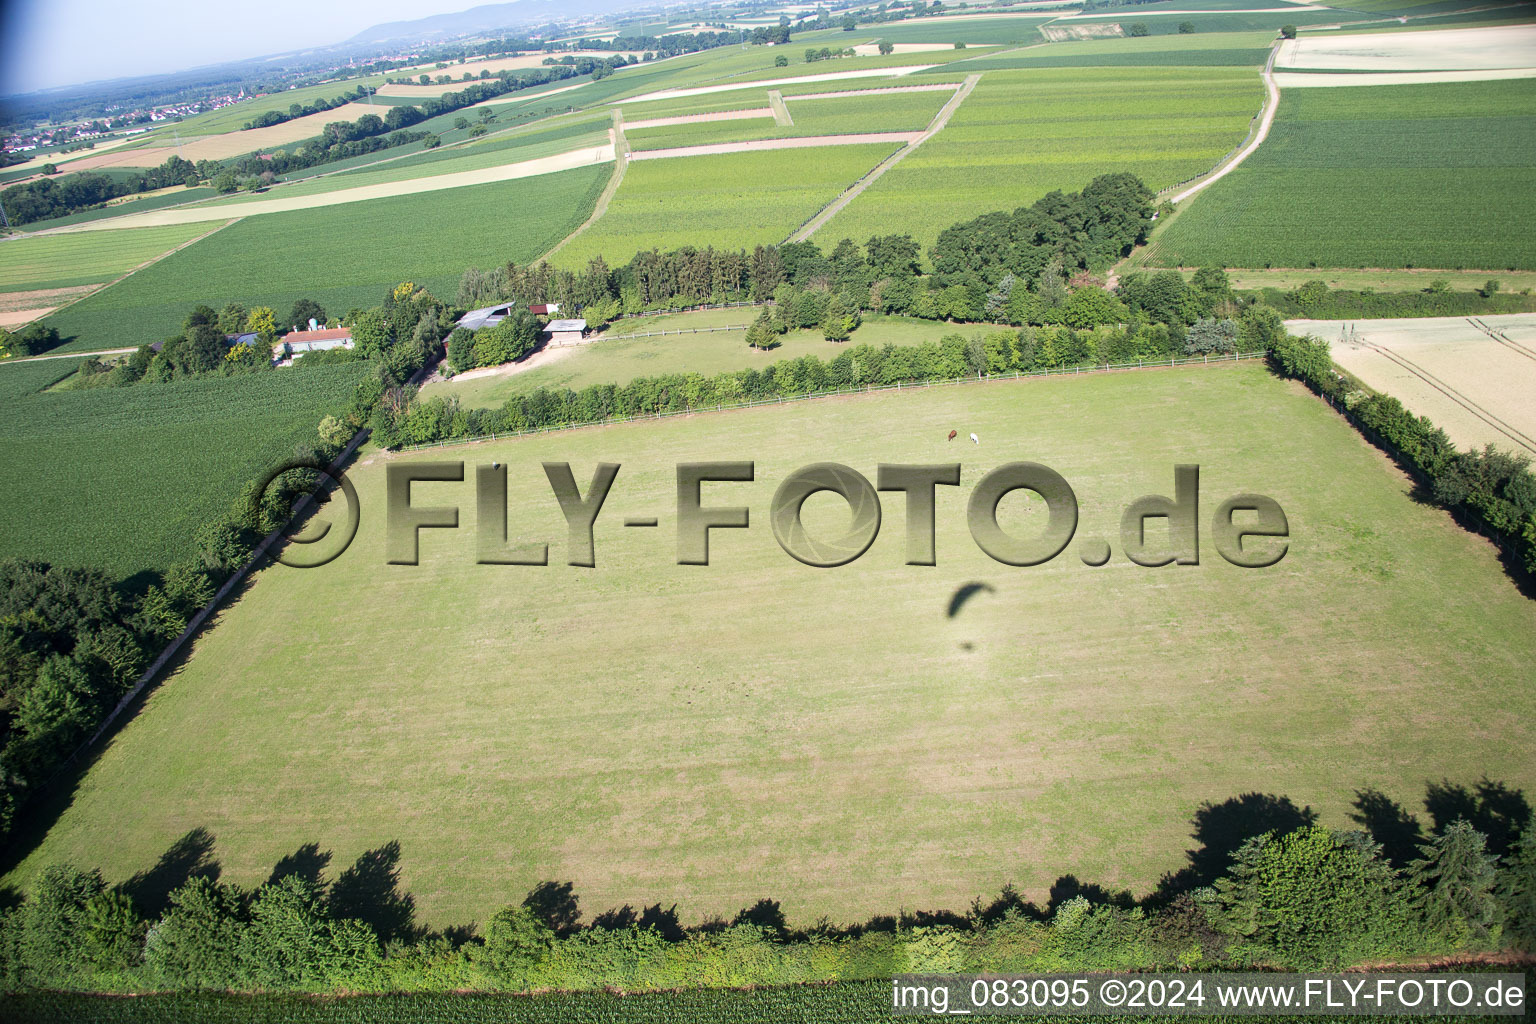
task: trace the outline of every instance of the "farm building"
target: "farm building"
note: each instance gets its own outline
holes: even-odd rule
[[[511,313],[514,303],[508,303],[469,311],[457,321],[457,326],[473,330],[494,326]],[[546,304],[533,304],[528,307],[530,312],[539,316],[551,316],[557,314],[560,308],[559,303],[548,303]]]
[[[580,343],[584,337],[587,325],[584,319],[550,321],[544,332],[548,339],[548,343],[555,346]]]
[[[249,345],[254,346],[257,342],[257,333],[252,331],[233,334],[225,334],[226,343],[232,348],[239,345]]]
[[[486,307],[469,311],[456,322],[457,326],[476,331],[483,327],[494,326],[511,313],[513,304],[503,304],[498,306]]]
[[[355,345],[349,327],[317,330],[293,331],[285,335],[274,345],[274,361],[286,364],[310,352],[339,348],[351,348]]]

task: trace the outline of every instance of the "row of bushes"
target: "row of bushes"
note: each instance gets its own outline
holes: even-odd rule
[[[1498,279],[1491,279],[1476,291],[1452,291],[1445,280],[1436,280],[1422,290],[1406,292],[1378,292],[1374,290],[1331,289],[1321,280],[1308,281],[1292,290],[1265,288],[1252,293],[1256,299],[1279,309],[1288,318],[1304,317],[1313,319],[1342,320],[1417,317],[1471,316],[1528,312],[1536,311],[1536,297],[1527,289],[1521,293],[1502,292]]]
[[[414,398],[402,407],[378,410],[373,423],[375,440],[390,447],[597,422],[612,418],[718,408],[724,405],[826,393],[846,389],[1159,360],[1205,352],[1264,351],[1283,327],[1274,311],[1252,306],[1240,321],[1206,321],[1189,330],[1157,324],[1078,330],[1068,327],[1025,328],[970,335],[952,334],[939,341],[909,346],[856,345],[828,361],[812,355],[708,377],[692,372],[636,379],[626,384],[589,385],[579,391],[540,389],[512,397],[499,409],[463,409],[453,397]]]
[[[1487,527],[1529,573],[1536,574],[1536,480],[1527,458],[1504,453],[1489,445],[1482,451],[1458,451],[1445,433],[1426,417],[1412,415],[1396,398],[1359,389],[1334,369],[1326,340],[1283,335],[1271,349],[1271,361],[1280,373],[1302,381],[1343,410],[1352,422],[1396,457],[1423,485],[1428,497],[1440,506]]]
[[[399,888],[398,843],[370,851],[330,883],[316,870],[290,864],[254,890],[221,881],[205,867],[147,908],[135,883],[110,888],[98,872],[53,866],[37,874],[20,903],[0,919],[0,981],[7,990],[325,992],[509,991],[728,987],[885,978],[904,973],[1047,972],[1229,967],[1313,970],[1512,949],[1536,951],[1536,835],[1530,828],[1500,856],[1465,818],[1425,838],[1406,867],[1394,866],[1368,832],[1337,832],[1312,823],[1308,811],[1300,828],[1266,831],[1235,848],[1214,883],[1142,903],[1064,877],[1043,911],[1009,887],[990,901],[976,900],[967,914],[935,913],[873,919],[864,925],[791,930],[776,902],[766,898],[726,919],[684,928],[674,906],[612,909],[584,925],[572,884],[547,882],[491,916],[480,936],[474,927],[432,933],[415,925],[413,897]]]

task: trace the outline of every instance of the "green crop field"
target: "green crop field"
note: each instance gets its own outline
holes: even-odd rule
[[[637,252],[654,247],[666,249],[687,245],[739,248],[780,242],[898,147],[886,144],[863,144],[800,150],[774,150],[633,162],[605,215],[558,253],[554,262],[567,267],[583,267],[592,256],[601,254],[611,267],[622,265]]]
[[[1413,86],[1298,89],[1285,92],[1270,137],[1243,165],[1190,202],[1156,239],[1144,259],[1157,265],[1221,265],[1239,267],[1415,267],[1536,269],[1536,238],[1499,198],[1525,196],[1536,166],[1536,81],[1517,80]]]
[[[845,98],[805,100],[787,103],[794,125],[778,126],[770,119],[730,120],[698,123],[625,131],[633,150],[643,150],[768,138],[805,137],[872,132],[920,131],[926,127],[951,95],[943,92],[914,92],[878,94]]]
[[[578,389],[596,383],[625,383],[637,377],[677,372],[707,375],[765,365],[810,354],[830,362],[848,346],[826,341],[818,330],[797,330],[780,337],[778,347],[766,352],[752,350],[745,344],[745,327],[760,313],[758,308],[744,307],[623,320],[614,324],[596,343],[552,352],[553,360],[515,374],[487,376],[430,386],[428,394],[455,395],[467,407],[499,407],[513,394],[525,393],[538,387]],[[979,332],[1016,329],[986,324],[957,324],[891,316],[869,315],[849,344],[916,345],[957,333],[967,337]],[[624,337],[645,332],[688,330],[737,324],[741,330],[668,336]]]
[[[213,833],[224,880],[254,885],[303,844],[316,843],[343,865],[393,839],[401,842],[401,881],[429,926],[479,922],[542,880],[572,881],[587,911],[663,901],[690,923],[777,898],[795,926],[907,909],[963,908],[1010,881],[1037,900],[1060,874],[1143,893],[1185,861],[1189,817],[1200,804],[1258,791],[1290,795],[1343,828],[1356,790],[1371,786],[1408,803],[1427,779],[1492,777],[1529,791],[1536,779],[1529,752],[1536,607],[1506,580],[1494,547],[1408,495],[1412,485],[1316,397],[1252,364],[930,388],[572,431],[397,456],[371,455],[349,473],[360,497],[361,532],[343,556],[316,570],[269,567],[96,759],[49,834],[5,882],[20,884],[49,862],[100,865],[110,882],[144,869],[193,827]],[[770,496],[793,469],[830,459],[873,477],[878,463],[962,462],[962,487],[938,489],[936,567],[906,567],[904,501],[887,495],[883,533],[862,559],[836,569],[809,569],[779,550],[766,519]],[[1266,571],[1231,567],[1207,544],[1200,565],[1145,569],[1125,561],[1118,540],[1121,511],[1139,495],[1171,492],[1175,463],[1201,464],[1201,517],[1236,492],[1267,493],[1286,509],[1292,535],[1284,562]],[[1097,570],[1081,563],[1076,544],[1044,566],[1010,569],[982,555],[964,525],[969,492],[987,470],[1019,458],[1045,463],[1069,480],[1082,509],[1078,538],[1110,538],[1118,557]],[[420,566],[385,564],[384,469],[403,459],[507,466],[511,542],[549,541],[548,567],[476,565],[474,483],[416,485],[418,504],[460,506],[460,529],[422,531]],[[750,507],[751,529],[713,531],[709,567],[676,565],[675,464],[713,458],[755,460],[755,483],[705,485],[704,505]],[[596,526],[596,569],[566,566],[566,526],[539,464],[568,460],[583,487],[598,460],[622,464]],[[847,529],[847,507],[824,494],[805,506],[813,537]],[[1036,530],[1039,505],[1014,495],[1000,509],[1005,530]],[[990,585],[950,618],[945,605],[970,582]],[[624,517],[660,515],[663,530],[623,530]],[[103,458],[139,448],[114,435],[95,445]],[[981,446],[946,441],[950,429],[979,434]],[[220,416],[252,437],[251,418]]]
[[[451,301],[464,268],[530,261],[549,249],[587,217],[612,170],[610,165],[597,165],[532,178],[248,218],[49,319],[69,341],[68,348],[116,347],[157,341],[178,330],[189,309],[198,302],[217,307],[232,301],[274,307],[281,319],[298,297],[313,297],[334,316],[379,303],[387,287],[410,280]],[[125,231],[101,231],[90,236],[111,236]]]
[[[1325,9],[1313,11],[1281,9],[1273,12],[1245,13],[1214,11],[1184,15],[1168,14],[1148,16],[1132,6],[1120,13],[1058,21],[1053,27],[1088,26],[1117,23],[1128,33],[1130,25],[1144,24],[1152,35],[1179,34],[1179,26],[1187,21],[1195,27],[1195,34],[1265,30],[1276,33],[1284,25],[1295,25],[1303,29],[1310,25],[1324,25],[1365,19],[1351,18],[1338,11]]]
[[[1241,141],[1262,101],[1262,84],[1254,70],[1209,68],[1088,68],[987,72],[944,129],[874,183],[816,234],[829,244],[843,237],[862,239],[894,231],[909,232],[926,246],[950,225],[990,211],[1026,206],[1050,190],[1077,191],[1099,174],[1124,170],[1138,175],[1155,190],[1204,172]]]
[[[1164,35],[1066,41],[979,57],[965,62],[959,69],[969,71],[1039,67],[1098,66],[1193,66],[1262,65],[1266,60],[1272,36],[1268,33],[1233,32],[1189,35]]]
[[[916,19],[906,22],[860,26],[857,35],[894,43],[932,43],[1003,44],[1022,45],[1040,42],[1039,26],[1052,19],[1055,15],[1042,15],[1031,17],[990,17],[937,21],[925,24],[926,19]],[[928,54],[916,54],[917,58]]]
[[[245,482],[292,453],[296,444],[312,442],[321,417],[344,408],[367,365],[347,364],[119,388],[42,392],[38,391],[74,368],[68,359],[36,363],[0,366],[0,418],[6,443],[0,450],[0,475],[8,482],[0,496],[0,514],[8,525],[0,544],[0,557],[23,556],[60,564],[92,566],[124,578],[144,569],[162,569],[195,553],[194,528],[229,506]]]
[[[114,279],[129,270],[219,226],[217,221],[192,224],[132,229],[77,232],[16,238],[0,241],[0,292],[16,292],[97,284]]]

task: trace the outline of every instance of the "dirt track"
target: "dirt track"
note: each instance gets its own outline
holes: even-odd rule
[[[615,157],[612,143],[537,159],[487,168],[383,183],[304,196],[247,202],[236,205],[170,209],[87,222],[57,229],[53,233],[115,229],[200,222],[292,211],[511,180],[612,161]]]
[[[1212,174],[1168,200],[1175,205],[1195,195],[1227,175],[1249,157],[1267,137],[1275,119],[1280,99],[1280,91],[1272,71],[1277,51],[1272,49],[1262,75],[1266,88],[1266,99],[1259,123],[1250,141],[1224,165]]]
[[[926,129],[906,146],[883,161],[868,174],[832,202],[790,237],[791,242],[802,241],[808,238],[898,162],[946,125],[955,111],[980,81],[980,74],[970,74],[955,90],[955,94],[939,111]]]
[[[725,154],[766,150],[805,148],[890,142],[912,143],[923,136],[922,132],[896,132],[892,133],[873,133],[755,140],[653,150],[632,153],[630,157],[632,161]]]

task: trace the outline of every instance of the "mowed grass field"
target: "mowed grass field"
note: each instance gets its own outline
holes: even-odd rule
[[[611,268],[627,263],[635,253],[655,247],[665,250],[687,245],[752,249],[757,244],[778,244],[892,152],[898,145],[878,143],[795,150],[771,150],[632,162],[606,213],[554,257],[556,265],[583,268],[592,256],[601,254]]]
[[[1010,881],[1038,900],[1059,875],[1143,892],[1182,863],[1197,806],[1255,791],[1289,795],[1341,828],[1359,787],[1416,802],[1426,779],[1491,777],[1528,790],[1536,784],[1529,748],[1536,607],[1507,581],[1490,546],[1408,495],[1410,484],[1321,401],[1253,364],[920,389],[573,431],[404,456],[508,467],[511,542],[549,541],[549,567],[475,565],[474,481],[416,485],[418,504],[460,506],[460,529],[422,531],[420,566],[385,564],[383,455],[369,457],[350,473],[361,500],[361,532],[347,552],[320,570],[267,569],[91,766],[45,841],[5,881],[17,885],[52,861],[101,866],[112,882],[148,867],[190,828],[210,829],[225,880],[253,884],[303,844],[316,843],[342,865],[392,839],[402,843],[401,881],[431,925],[480,922],[542,880],[572,881],[586,913],[660,901],[691,922],[777,898],[793,924],[968,904]],[[836,569],[809,569],[778,549],[766,517],[773,490],[797,467],[839,461],[873,478],[878,463],[963,462],[961,488],[938,488],[937,567],[906,567],[904,501],[886,494],[881,536],[860,560]],[[1083,509],[1076,541],[1045,566],[1008,568],[980,553],[964,526],[969,492],[988,469],[1025,458],[1063,473]],[[1202,564],[1148,570],[1125,561],[1117,536],[1121,510],[1139,495],[1169,492],[1177,462],[1201,465]],[[713,532],[709,567],[675,565],[675,464],[716,459],[755,459],[755,483],[704,485],[705,506],[749,506],[751,529]],[[1274,496],[1290,517],[1290,553],[1268,571],[1232,568],[1209,546],[1208,518],[1224,498],[1248,490]],[[567,460],[584,488],[596,461],[622,464],[596,526],[596,569],[566,566],[566,528],[539,464]],[[821,536],[846,528],[846,506],[822,494],[806,503],[806,528]],[[1017,533],[1039,527],[1039,508],[1015,494],[1002,503],[1002,525]],[[1102,569],[1081,564],[1080,542],[1109,537],[1117,557]],[[950,596],[973,581],[991,585],[948,618]],[[659,515],[660,530],[624,530],[624,517]],[[981,446],[945,441],[949,429],[979,433]]]
[[[17,292],[98,284],[108,281],[197,237],[220,227],[218,222],[126,230],[56,234],[14,238],[0,242],[0,292]]]
[[[742,307],[627,320],[614,324],[598,341],[579,347],[551,350],[534,357],[541,362],[517,373],[454,380],[429,386],[427,394],[456,395],[464,406],[499,407],[511,396],[541,387],[578,389],[592,384],[628,382],[634,378],[672,373],[695,373],[711,376],[720,372],[769,366],[779,361],[813,354],[828,362],[849,349],[847,345],[827,341],[818,330],[796,330],[779,337],[779,346],[765,352],[747,347],[744,332],[761,308]],[[848,344],[915,345],[953,335],[1017,330],[989,324],[956,324],[893,316],[868,315]],[[692,334],[628,337],[652,332],[733,326],[740,330]]]
[[[294,452],[295,445],[316,441],[316,426],[325,414],[342,411],[369,367],[360,363],[108,389],[43,391],[75,368],[69,359],[0,366],[0,434],[6,441],[0,448],[0,515],[9,526],[0,540],[0,557],[27,557],[64,565],[97,567],[120,579],[196,556],[195,528],[233,502],[244,484]]]
[[[549,249],[587,217],[611,171],[611,165],[595,165],[526,179],[247,218],[48,319],[68,340],[66,351],[156,342],[179,330],[190,307],[201,302],[218,309],[230,301],[273,307],[282,319],[298,297],[312,297],[334,316],[380,303],[386,289],[405,280],[426,286],[437,296],[451,301],[464,268],[530,261]],[[126,231],[99,231],[89,235],[108,238]]]
[[[894,232],[911,232],[926,248],[950,225],[995,210],[1013,211],[1052,190],[1077,191],[1099,174],[1128,170],[1157,190],[1203,172],[1241,141],[1262,100],[1262,85],[1255,70],[1234,68],[1078,68],[987,72],[944,129],[884,175],[817,232],[817,240],[858,239]]]
[[[1190,202],[1156,239],[1145,259],[1158,265],[1409,267],[1536,269],[1536,241],[1525,218],[1512,213],[1528,204],[1536,165],[1536,80],[1513,80],[1429,85],[1297,89],[1284,92],[1270,136],[1243,165]]]

